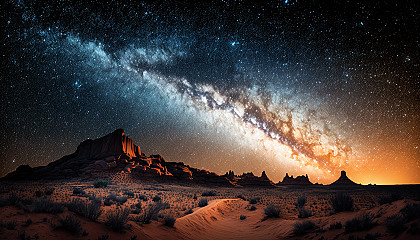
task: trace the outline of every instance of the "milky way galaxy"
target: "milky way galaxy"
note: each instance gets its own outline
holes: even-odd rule
[[[286,172],[297,175],[307,173],[313,182],[328,183],[337,177],[340,170],[345,169],[356,182],[386,184],[420,182],[419,93],[419,4],[415,1],[391,4],[358,2],[344,3],[308,3],[297,1],[273,1],[255,4],[238,1],[206,1],[192,5],[166,2],[116,1],[103,2],[87,1],[63,1],[48,3],[41,1],[7,1],[1,8],[3,36],[2,53],[1,176],[23,164],[44,165],[74,151],[81,140],[102,136],[118,128],[125,128],[126,134],[148,154],[161,154],[169,161],[182,161],[189,165],[222,174],[227,171],[261,173],[264,169],[272,180],[280,181]]]

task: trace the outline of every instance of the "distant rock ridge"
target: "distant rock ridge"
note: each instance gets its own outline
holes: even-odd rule
[[[341,171],[341,176],[336,181],[329,185],[332,186],[354,186],[361,185],[354,182],[348,178],[346,173],[345,171]]]
[[[307,174],[305,175],[297,176],[295,179],[293,176],[289,176],[287,172],[286,174],[282,181],[276,184],[279,185],[313,185],[313,183],[309,181],[308,175]]]
[[[265,171],[262,172],[261,176],[256,176],[251,172],[236,176],[232,170],[223,175],[217,175],[216,173],[205,170],[194,168],[181,162],[166,162],[162,156],[158,155],[152,155],[148,156],[140,151],[140,147],[134,144],[132,140],[125,134],[123,129],[118,129],[113,132],[103,137],[93,140],[89,139],[82,142],[74,153],[63,157],[47,165],[33,168],[28,165],[21,165],[13,172],[6,175],[3,179],[20,180],[46,180],[79,178],[86,179],[109,178],[119,175],[129,176],[133,180],[141,180],[166,181],[184,183],[206,184],[214,186],[241,187],[273,187],[277,186],[298,185],[308,186],[312,185],[307,176],[290,177],[287,173],[282,182],[275,184],[269,179]],[[342,172],[342,176],[335,182],[330,185],[358,185],[346,177],[345,172]]]
[[[233,183],[239,186],[248,187],[273,187],[274,183],[268,178],[265,172],[266,171],[263,171],[260,177],[256,176],[251,172],[247,173],[243,173],[242,175],[235,175],[233,171],[230,171],[223,175],[221,175],[225,177]]]

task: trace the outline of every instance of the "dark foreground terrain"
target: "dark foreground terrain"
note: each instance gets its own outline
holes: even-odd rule
[[[350,188],[335,188],[324,186],[288,186],[271,188],[218,187],[212,188],[195,185],[173,185],[168,183],[119,181],[110,179],[99,181],[66,180],[54,181],[0,181],[0,239],[290,239],[420,239],[420,185],[397,186],[362,186]]]

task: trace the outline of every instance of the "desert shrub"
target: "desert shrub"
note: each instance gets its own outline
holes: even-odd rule
[[[207,192],[203,192],[202,195],[203,196],[215,196],[218,194],[214,191],[205,191]]]
[[[342,193],[338,193],[330,199],[331,203],[332,206],[335,212],[336,213],[346,211],[352,211],[354,207],[354,200],[349,195]]]
[[[156,203],[149,205],[148,208],[145,209],[144,212],[142,220],[143,223],[150,223],[151,220],[155,218],[157,218],[157,216],[161,210],[163,210],[169,208],[169,203],[157,202]]]
[[[363,215],[359,216],[347,221],[345,224],[345,232],[349,233],[351,232],[355,232],[368,230],[375,226],[376,224],[377,223],[373,222],[374,216],[370,214],[361,214]]]
[[[340,222],[334,222],[336,223],[332,223],[329,227],[329,230],[337,229],[341,229],[342,227],[342,223]]]
[[[420,218],[420,204],[418,203],[411,203],[413,204],[408,204],[403,208],[399,211],[406,217],[407,221],[410,221],[415,219]]]
[[[6,229],[11,230],[12,230],[16,229],[17,223],[17,221],[15,220],[11,220],[9,221],[4,224],[6,228]]]
[[[9,206],[10,204],[8,200],[4,198],[0,198],[0,207]]]
[[[107,212],[105,224],[110,227],[113,231],[118,232],[122,231],[126,228],[126,224],[129,218],[130,210],[129,208],[117,208],[117,209],[113,211],[111,210]]]
[[[36,192],[35,190],[35,195],[36,197],[40,197],[43,196],[43,192],[38,190]]]
[[[27,219],[23,226],[26,227],[32,224],[34,222],[30,219],[31,218]]]
[[[80,195],[78,194],[82,195],[86,194],[84,190],[80,188],[74,188],[73,191],[73,195]]]
[[[24,231],[19,231],[18,234],[18,239],[25,240],[29,240],[31,239],[30,235],[26,236],[26,232]]]
[[[250,198],[249,203],[252,204],[256,204],[260,201],[260,197],[252,197],[254,198]]]
[[[124,193],[124,195],[126,195],[131,198],[133,198],[135,196],[134,192],[129,190],[125,190]]]
[[[109,182],[105,181],[95,181],[97,182],[93,182],[95,183],[93,184],[95,188],[104,188],[108,186],[109,184]]]
[[[296,222],[294,225],[293,233],[296,235],[303,235],[315,229],[316,227],[315,223],[312,221],[310,220],[306,220],[302,222]]]
[[[128,201],[128,197],[124,196],[116,196],[115,194],[111,194],[109,195],[108,195],[106,199],[104,201],[104,205],[109,206],[113,204],[111,203],[123,204]]]
[[[106,235],[99,236],[97,240],[108,240],[109,239],[109,235],[108,234],[104,234]]]
[[[301,195],[303,196],[298,197],[296,202],[295,204],[297,207],[301,207],[305,206],[305,205],[307,202],[306,196],[305,195]]]
[[[416,235],[420,234],[420,230],[419,223],[417,222],[413,222],[412,224],[411,222],[409,229],[408,228],[408,233],[413,234],[411,235]]]
[[[208,199],[206,198],[201,198],[199,202],[198,201],[198,206],[201,207],[207,206],[208,204]]]
[[[103,211],[100,205],[100,204],[93,202],[88,202],[87,200],[83,200],[78,198],[75,198],[69,203],[67,205],[68,210],[87,218],[93,221],[97,221],[97,220],[102,213]]]
[[[390,196],[385,196],[379,199],[378,203],[381,205],[394,202],[395,201],[397,201],[403,199],[401,195],[393,193],[394,194],[388,195]]]
[[[381,237],[381,234],[377,232],[377,233],[372,234],[368,233],[365,235],[365,240],[375,240]]]
[[[235,197],[243,200],[246,201],[246,198],[242,195],[238,195]]]
[[[53,194],[53,193],[55,189],[54,188],[50,188],[50,189],[45,190],[44,194],[45,192],[45,196],[46,194],[48,196]]]
[[[162,200],[160,196],[157,195],[153,197],[152,201],[154,202],[158,202]]]
[[[79,234],[82,230],[81,224],[80,223],[75,217],[71,215],[67,215],[64,219],[59,219],[59,223],[60,223],[62,228],[74,235]]]
[[[281,210],[280,206],[276,205],[272,205],[274,204],[267,206],[264,210],[264,212],[267,218],[276,218],[280,217]]]
[[[176,219],[172,216],[165,216],[164,219],[164,225],[168,226],[169,227],[174,227],[174,225],[176,221]]]
[[[256,206],[252,205],[249,210],[252,211],[256,210]]]
[[[13,191],[8,197],[7,200],[8,201],[10,205],[15,206],[20,200],[21,202],[21,198],[17,196]]]
[[[304,207],[298,207],[298,218],[307,218],[313,216],[313,215],[311,210]]]
[[[145,195],[139,195],[139,199],[144,201],[148,201],[148,197]]]
[[[64,211],[64,204],[60,203],[54,202],[49,199],[41,198],[43,199],[36,200],[32,205],[32,211],[35,212],[51,213],[53,214],[60,213]]]
[[[198,195],[194,194],[193,199],[196,200],[197,200],[197,196]]]
[[[244,215],[240,215],[240,220],[245,220],[247,217]]]
[[[386,222],[386,226],[389,232],[394,233],[392,234],[397,234],[401,233],[406,230],[407,227],[405,226],[406,220],[402,215],[397,213],[387,218]]]
[[[188,210],[183,213],[186,215],[193,213],[193,210],[191,209]]]

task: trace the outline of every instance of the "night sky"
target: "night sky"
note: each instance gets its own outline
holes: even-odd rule
[[[345,169],[352,180],[365,184],[420,183],[420,1],[268,1],[262,4],[243,1],[205,1],[188,5],[179,1],[150,2],[130,1],[5,1],[1,2],[1,53],[0,176],[4,175],[21,165],[41,166],[74,152],[81,141],[101,137],[120,127],[147,154],[160,154],[168,161],[181,161],[194,167],[203,168],[221,174],[229,170],[239,173],[252,171],[259,176],[264,169],[273,181],[280,181],[286,172],[295,175],[308,174],[312,182],[329,183],[339,176],[339,171]]]

